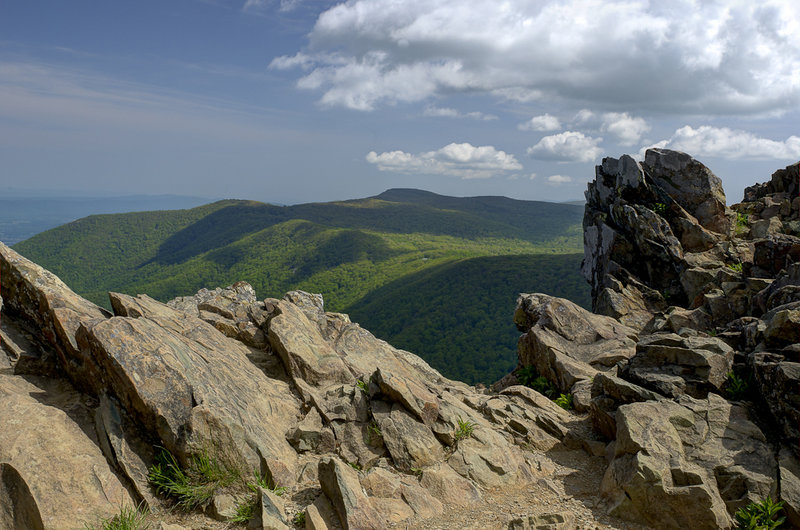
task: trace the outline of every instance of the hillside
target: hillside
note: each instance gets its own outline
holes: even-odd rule
[[[279,295],[294,288],[324,294],[328,310],[353,312],[381,337],[400,347],[417,350],[448,376],[471,382],[491,382],[513,368],[516,331],[505,323],[519,291],[544,291],[588,305],[589,286],[578,276],[582,207],[495,197],[454,198],[415,190],[390,190],[376,197],[338,202],[279,206],[252,201],[226,200],[187,210],[90,216],[46,232],[14,246],[17,251],[55,272],[74,290],[91,301],[106,306],[108,290],[129,294],[146,293],[162,302],[205,287],[224,286],[242,280],[252,284],[260,298]],[[478,333],[492,337],[492,352],[478,348]],[[513,271],[512,263],[524,264],[528,274]],[[457,304],[442,289],[457,289]],[[552,262],[552,254],[572,254]],[[424,348],[419,348],[421,336],[427,337]],[[483,325],[475,325],[483,311]]]

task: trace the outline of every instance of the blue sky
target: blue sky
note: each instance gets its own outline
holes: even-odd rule
[[[739,202],[744,186],[768,179],[772,171],[800,160],[800,6],[795,2],[561,0],[351,0],[345,3],[307,0],[157,0],[124,1],[0,0],[0,187],[67,191],[91,195],[149,193],[243,198],[283,203],[322,201],[369,196],[393,187],[415,187],[451,195],[498,195],[537,200],[578,200],[602,157],[641,153],[654,144],[688,151],[722,177],[729,203]]]

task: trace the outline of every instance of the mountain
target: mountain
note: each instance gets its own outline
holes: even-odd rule
[[[336,202],[280,206],[252,201],[224,200],[192,209],[90,216],[35,236],[14,246],[17,251],[53,271],[77,292],[99,305],[108,305],[106,292],[147,293],[161,302],[206,287],[225,286],[241,280],[251,283],[259,297],[276,296],[293,289],[323,293],[329,310],[353,312],[380,337],[406,349],[418,346],[420,333],[429,338],[423,355],[448,376],[470,382],[492,382],[514,367],[516,331],[499,315],[509,315],[518,292],[539,291],[569,298],[588,307],[590,289],[579,276],[581,207],[500,197],[448,197],[418,190],[394,189],[374,197]],[[493,340],[492,352],[483,351],[474,336],[485,331]],[[457,296],[445,297],[442,287],[456,287]],[[531,273],[521,274],[509,264],[524,265]],[[388,306],[404,317],[391,315]]]
[[[208,200],[203,198],[169,195],[147,196],[143,195],[112,197],[93,197],[55,196],[23,190],[3,189],[0,193],[0,240],[10,245],[29,238],[38,233],[92,214],[115,213],[190,208],[204,204]]]

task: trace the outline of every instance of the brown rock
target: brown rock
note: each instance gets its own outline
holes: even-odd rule
[[[383,528],[384,524],[381,518],[362,489],[357,472],[349,466],[336,459],[324,458],[319,463],[319,477],[322,490],[334,506],[344,529],[377,530]]]

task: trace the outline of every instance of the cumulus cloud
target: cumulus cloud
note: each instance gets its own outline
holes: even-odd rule
[[[394,0],[350,0],[327,9],[318,18],[303,52],[313,59],[313,66],[298,80],[299,87],[322,92],[321,103],[369,111],[380,105],[419,101],[433,96],[459,92],[482,93],[523,102],[551,98],[608,109],[624,106],[634,112],[649,110],[728,114],[781,112],[798,107],[800,95],[800,3],[780,0],[710,2],[702,0],[677,0],[673,2],[643,2],[636,0],[545,0],[533,3],[527,0]],[[287,64],[285,58],[278,58],[273,67]]]
[[[598,158],[604,152],[597,144],[603,140],[599,137],[591,137],[575,131],[568,131],[558,134],[544,137],[535,145],[527,149],[527,153],[534,158],[544,160],[567,162],[590,162]]]
[[[561,129],[561,124],[558,118],[546,113],[546,114],[534,117],[529,120],[518,125],[518,130],[529,131],[527,130],[538,131],[552,131]]]
[[[366,155],[367,162],[376,165],[379,170],[402,173],[423,174],[440,174],[460,177],[464,179],[487,178],[493,177],[508,171],[521,170],[522,166],[514,156],[491,146],[474,146],[468,143],[452,143],[442,148],[434,151],[425,152],[415,155],[401,151],[384,152],[379,154],[373,151]]]
[[[747,131],[707,126],[702,126],[695,128],[687,125],[676,130],[670,139],[659,142],[650,147],[663,147],[683,151],[697,157],[715,157],[733,159],[765,159],[796,160],[800,159],[800,136],[791,136],[785,140],[781,141],[758,137]]]
[[[265,9],[268,6],[274,3],[274,0],[246,0],[242,9],[245,11],[251,10],[252,11]],[[301,4],[302,0],[280,0],[278,3],[278,10],[281,12],[288,12],[294,10]]]
[[[555,185],[559,185],[569,183],[573,181],[572,177],[561,175],[551,175],[546,179],[548,183]]]
[[[453,108],[429,106],[425,108],[423,115],[431,117],[465,118],[486,121],[495,120],[499,118],[497,116],[476,111],[463,113],[458,110]]]
[[[639,142],[646,133],[650,130],[650,126],[643,118],[630,116],[628,113],[605,113],[603,117],[602,131],[610,133],[616,137],[622,146],[630,146]]]

